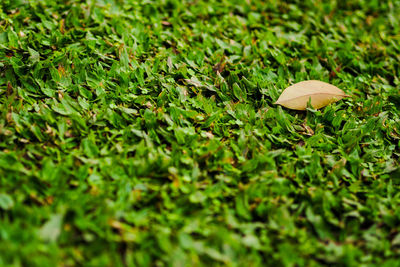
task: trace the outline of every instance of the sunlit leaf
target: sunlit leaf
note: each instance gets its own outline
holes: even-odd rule
[[[347,96],[343,91],[335,86],[321,81],[313,80],[303,81],[295,84],[285,89],[275,103],[281,105],[290,109],[301,110],[305,110],[309,101],[311,101],[311,106],[317,109],[324,107],[330,104],[338,101]]]

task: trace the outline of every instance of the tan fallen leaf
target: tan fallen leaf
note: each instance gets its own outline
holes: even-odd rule
[[[278,99],[274,104],[278,104],[290,109],[300,110],[304,110],[307,108],[307,104],[311,97],[311,103],[312,107],[318,109],[326,106],[332,103],[340,100],[345,97],[349,97],[342,90],[335,86],[328,83],[316,80],[311,80],[307,81],[303,81],[295,84],[285,89],[282,93]]]

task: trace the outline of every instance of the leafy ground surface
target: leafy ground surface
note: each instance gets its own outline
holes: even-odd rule
[[[1,0],[0,8],[0,266],[202,266],[257,266],[265,264],[277,266],[314,266],[330,264],[345,266],[398,266],[400,261],[400,142],[400,1],[307,1],[216,1],[40,0]],[[273,104],[283,89],[292,84],[306,79],[317,79],[336,85],[352,97],[317,111],[311,108],[304,112],[290,111]]]

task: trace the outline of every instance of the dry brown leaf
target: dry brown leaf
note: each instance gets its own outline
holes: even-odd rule
[[[328,83],[316,80],[311,80],[307,81],[303,81],[295,84],[285,89],[275,103],[283,106],[290,109],[300,110],[304,110],[307,108],[307,104],[311,97],[311,103],[312,107],[318,109],[326,106],[332,103],[340,100],[345,97],[349,97],[342,90],[335,86]]]

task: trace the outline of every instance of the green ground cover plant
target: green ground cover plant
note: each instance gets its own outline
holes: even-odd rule
[[[208,1],[148,0],[0,0],[0,266],[322,266],[400,266],[400,93],[400,0],[309,1],[212,0]],[[283,89],[297,82],[311,79],[324,81],[343,89],[350,97],[319,110],[293,111],[274,104]]]

